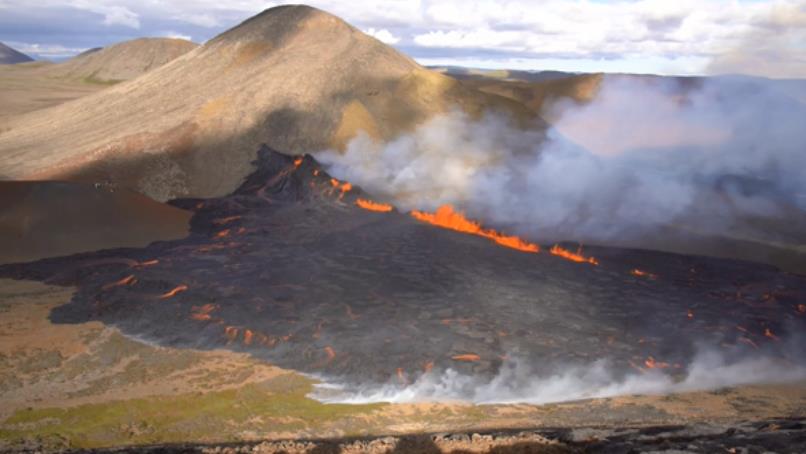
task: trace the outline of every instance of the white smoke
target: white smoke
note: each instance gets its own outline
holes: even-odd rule
[[[490,114],[477,122],[460,112],[452,112],[429,121],[411,133],[387,143],[377,143],[362,134],[349,143],[345,152],[325,151],[317,156],[334,176],[354,182],[377,197],[396,203],[400,209],[432,209],[443,203],[456,204],[472,216],[519,233],[551,236],[561,232],[567,239],[606,240],[674,223],[693,224],[698,228],[717,232],[736,223],[741,216],[791,217],[793,207],[806,208],[806,106],[773,87],[773,82],[739,77],[687,82],[629,77],[607,77],[593,102],[583,105],[558,103],[546,116],[555,119],[549,132],[524,131],[513,126],[503,117]]]
[[[768,356],[751,356],[731,361],[722,353],[706,350],[695,357],[682,376],[674,376],[656,369],[632,373],[619,377],[604,359],[584,367],[578,366],[560,367],[555,375],[538,376],[526,362],[518,360],[507,360],[494,378],[486,379],[462,374],[452,369],[439,373],[426,373],[406,387],[396,383],[371,386],[358,386],[331,384],[318,385],[311,397],[327,403],[343,403],[358,404],[380,402],[407,403],[441,401],[461,401],[482,404],[499,404],[518,403],[541,404],[586,399],[640,394],[647,395],[686,392],[757,383],[784,383],[806,379],[806,367]]]

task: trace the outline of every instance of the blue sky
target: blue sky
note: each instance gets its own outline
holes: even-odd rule
[[[396,47],[425,64],[449,64],[478,67],[543,70],[592,71],[677,74],[741,73],[774,77],[806,77],[806,0],[646,0],[624,1],[584,0],[419,0],[393,0],[358,2],[351,0],[321,0],[307,3],[338,15],[359,28]],[[202,42],[279,2],[240,0],[221,2],[217,0],[37,0],[0,0],[0,40],[38,58],[61,59],[90,48],[144,36],[175,36]]]

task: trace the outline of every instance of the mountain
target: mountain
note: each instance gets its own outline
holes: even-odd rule
[[[49,75],[82,79],[90,82],[109,83],[132,79],[161,66],[196,48],[197,44],[183,39],[163,38],[142,38],[119,43],[106,48],[88,50],[61,64],[52,66],[48,68]]]
[[[55,182],[0,182],[0,263],[17,262],[107,248],[130,247],[141,247],[157,240],[170,240],[185,237],[191,213],[177,208],[154,201],[134,192],[101,185],[97,186],[77,183]]]
[[[438,114],[458,107],[475,116],[486,110],[503,110],[519,120],[540,124],[531,111],[512,99],[475,90],[450,77],[424,68],[413,60],[328,13],[306,6],[293,5],[271,8],[176,59],[137,78],[75,101],[15,118],[0,136],[0,176],[10,179],[66,179],[84,181],[111,180],[160,200],[184,196],[213,196],[231,193],[251,171],[255,152],[261,142],[284,152],[297,154],[342,147],[361,130],[377,140],[388,140]]]
[[[12,64],[28,62],[32,61],[34,59],[0,42],[0,64]]]

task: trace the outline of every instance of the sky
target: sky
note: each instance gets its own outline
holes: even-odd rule
[[[369,1],[324,0],[307,3],[341,17],[353,25],[415,58],[421,64],[533,70],[594,71],[690,75],[713,74],[745,74],[778,78],[806,78],[806,0],[646,0],[624,1],[586,0],[387,0]],[[257,0],[38,0],[0,0],[0,41],[37,58],[60,60],[88,49],[144,36],[182,37],[201,43],[267,8],[282,3]]]

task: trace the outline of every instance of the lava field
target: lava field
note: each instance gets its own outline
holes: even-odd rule
[[[701,344],[733,354],[764,353],[785,363],[798,361],[804,347],[792,349],[790,338],[806,331],[806,278],[749,262],[626,249],[533,244],[485,229],[446,207],[436,213],[402,213],[345,182],[334,179],[310,156],[289,157],[264,147],[258,152],[257,170],[230,196],[212,199],[179,199],[170,203],[195,212],[189,237],[136,249],[115,249],[0,267],[0,276],[35,280],[78,288],[71,301],[50,314],[54,323],[78,323],[95,320],[117,327],[125,333],[163,345],[203,349],[226,348],[250,353],[284,367],[349,383],[411,383],[424,374],[450,369],[473,376],[494,376],[510,357],[529,362],[537,373],[549,373],[559,365],[588,364],[603,358],[622,374],[660,370],[673,376],[683,374]],[[447,218],[450,229],[438,226]]]

